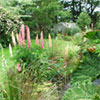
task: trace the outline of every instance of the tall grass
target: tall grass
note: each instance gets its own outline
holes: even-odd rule
[[[9,69],[9,71],[7,73],[8,79],[1,89],[0,90],[0,95],[1,93],[0,97],[3,99],[0,99],[1,100],[58,100],[58,96],[59,98],[58,93],[57,87],[54,83],[54,86],[52,83],[48,82],[43,83],[39,84],[33,82],[35,81],[32,81],[32,77],[27,77],[27,80],[24,79],[25,75],[25,73],[24,72],[19,74],[14,70]],[[27,71],[27,75],[29,74]]]

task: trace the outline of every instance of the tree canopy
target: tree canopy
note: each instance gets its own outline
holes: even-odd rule
[[[98,10],[100,6],[100,0],[6,0],[5,2],[2,0],[0,2],[0,6],[5,7],[7,10],[16,15],[24,21],[24,23],[28,25],[32,31],[36,31],[40,32],[42,30],[47,32],[45,33],[51,32],[54,25],[59,23],[60,22],[77,22],[77,20],[79,16],[82,12],[86,12],[90,17],[91,18],[91,22],[97,25],[97,21],[99,21],[99,12]]]
[[[62,4],[64,5],[64,9],[70,10],[73,16],[73,21],[76,21],[77,17],[79,16],[81,12],[85,11],[86,12],[93,18],[97,8],[100,7],[100,0],[61,0]]]

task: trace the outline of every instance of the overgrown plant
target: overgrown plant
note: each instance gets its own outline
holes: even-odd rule
[[[54,86],[52,83],[48,82],[44,82],[40,84],[41,83],[34,83],[34,80],[32,80],[32,77],[28,76],[29,71],[28,73],[27,71],[27,76],[24,75],[26,74],[23,72],[19,74],[18,73],[17,71],[9,69],[8,73],[7,74],[8,77],[5,83],[4,83],[0,89],[0,96],[1,100],[52,100],[50,99],[54,100],[58,100],[59,96],[57,95],[59,94],[57,88],[57,87],[54,83]],[[27,80],[25,80],[25,76],[26,77],[27,77]]]
[[[99,100],[100,98],[100,90],[98,85],[98,87],[93,85],[91,82],[87,82],[83,83],[75,84],[75,85],[71,87],[72,88],[67,91],[66,92],[63,98],[61,99],[64,100]]]
[[[18,29],[19,29],[22,22],[23,21],[19,20],[21,19],[16,16],[12,14],[8,11],[5,9],[1,7],[0,10],[0,43],[4,46],[2,47],[6,47],[10,44],[8,43],[12,43],[11,40],[11,34],[13,30],[15,33],[18,33]]]

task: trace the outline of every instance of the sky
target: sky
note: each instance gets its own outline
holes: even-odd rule
[[[94,10],[96,11],[100,11],[100,7],[99,7]]]

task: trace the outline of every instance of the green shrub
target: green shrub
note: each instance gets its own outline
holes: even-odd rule
[[[95,29],[100,29],[100,13],[97,14],[96,22],[94,26]]]
[[[71,36],[67,36],[67,35],[63,37],[63,40],[68,41],[72,41],[72,37]]]
[[[89,15],[85,12],[83,12],[78,16],[77,23],[83,31],[87,26],[88,28],[91,22],[91,19]]]
[[[78,53],[80,51],[80,47],[73,45],[72,42],[68,42],[67,40],[67,42],[62,40],[62,43],[61,40],[56,40],[54,44],[53,42],[53,46],[47,51],[47,56],[48,54],[49,59],[53,59],[53,61],[51,60],[54,66],[54,67],[58,68],[57,67],[60,69],[58,74],[54,74],[57,75],[64,74],[62,75],[66,76],[72,73],[77,70],[79,62]],[[65,48],[68,48],[68,56],[65,55]],[[65,62],[64,59],[68,60],[67,61],[67,66],[65,69],[64,66]]]
[[[100,21],[97,21],[95,25],[95,29],[99,29],[100,31]]]
[[[100,39],[100,31],[96,30],[94,31],[90,31],[86,33],[85,37],[91,40],[93,40]]]
[[[96,30],[95,31],[91,31],[87,32],[85,36],[88,40],[88,44],[86,45],[94,45],[95,43],[95,45],[100,43],[100,31]]]
[[[14,33],[18,33],[19,28],[20,30],[21,21],[18,17],[12,14],[5,9],[4,8],[0,8],[0,43],[5,47],[7,47],[9,43],[13,42],[11,40],[11,36],[12,30]]]
[[[83,37],[82,33],[78,33],[74,35],[72,40],[74,44],[78,44],[77,45],[82,43],[82,39]]]
[[[80,83],[76,84],[73,86],[67,91],[66,92],[63,98],[61,99],[64,100],[99,100],[100,98],[100,91],[99,87],[95,86],[90,82],[83,82],[85,83]]]
[[[81,30],[77,25],[73,26],[72,27],[68,29],[67,34],[71,36],[82,31]]]
[[[72,74],[71,81],[72,84],[74,84],[79,82],[83,82],[87,80],[93,81],[93,80],[97,79],[97,78],[100,74],[100,66],[99,68],[100,61],[100,57],[98,57],[98,55],[94,53],[93,54],[88,52],[87,50],[86,54],[84,54],[82,63],[76,72]]]
[[[42,51],[41,47],[37,46],[34,46],[34,48],[31,48],[29,51],[27,47],[18,47],[16,50],[16,54],[14,58],[18,64],[19,63],[20,63],[22,67],[26,67],[31,66],[31,65],[37,63],[35,62],[42,61],[44,54],[43,56],[43,52],[46,50],[43,49]],[[42,62],[40,62],[40,63],[41,63]]]
[[[38,46],[33,46],[35,47],[30,49],[32,50],[28,50],[28,48],[24,47],[26,48],[19,48],[19,49],[17,48],[15,59],[17,63],[20,63],[21,65],[22,70],[26,72],[25,73],[29,72],[29,75],[32,75],[31,77],[35,80],[33,81],[40,82],[44,80],[50,80],[54,77],[59,75],[59,73],[58,73],[56,64],[54,64],[51,62],[50,61],[48,58],[48,56],[46,52],[46,49],[42,49]],[[28,79],[26,78],[25,78],[26,80]],[[28,76],[28,75],[24,75],[27,76]]]
[[[97,45],[96,46],[96,51],[95,51],[98,55],[100,58],[100,44],[99,44]]]

